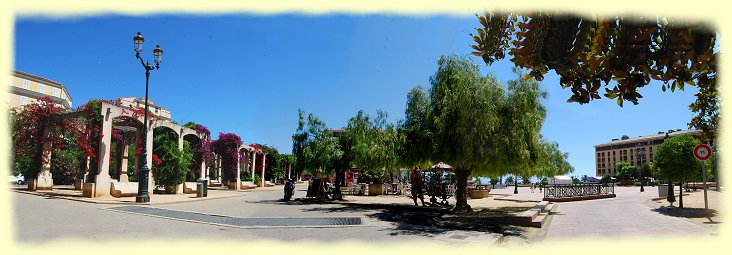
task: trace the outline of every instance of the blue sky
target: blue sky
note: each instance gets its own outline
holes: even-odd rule
[[[291,151],[291,135],[297,126],[297,109],[313,112],[333,128],[341,128],[360,108],[373,115],[377,109],[388,111],[392,123],[403,117],[407,91],[417,85],[426,85],[437,67],[436,60],[443,54],[469,54],[472,41],[469,35],[478,24],[473,15],[459,18],[445,16],[415,17],[391,15],[331,15],[315,16],[293,15],[263,16],[239,15],[206,16],[200,15],[164,15],[145,17],[108,15],[81,19],[46,19],[20,16],[15,22],[15,68],[64,83],[77,107],[92,98],[111,99],[126,96],[144,96],[144,72],[133,52],[132,37],[140,30],[145,37],[143,57],[152,61],[152,49],[159,43],[165,52],[161,69],[151,73],[150,98],[160,105],[171,109],[173,119],[181,123],[192,121],[208,126],[215,138],[219,132],[232,132],[240,135],[245,144],[256,143],[272,145],[283,153]],[[622,135],[639,136],[670,129],[685,129],[692,115],[687,106],[694,100],[695,87],[687,86],[686,91],[661,92],[660,83],[652,83],[639,91],[644,95],[637,106],[627,102],[623,108],[617,106],[614,100],[596,100],[586,105],[565,103],[571,92],[560,87],[557,76],[552,72],[541,83],[549,98],[545,102],[549,112],[541,133],[548,139],[559,143],[560,149],[570,153],[569,161],[575,168],[573,175],[594,175],[594,145],[607,142]],[[514,78],[510,62],[504,60],[482,70],[506,81]]]

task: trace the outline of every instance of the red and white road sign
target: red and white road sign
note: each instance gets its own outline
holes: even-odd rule
[[[711,157],[712,153],[711,149],[708,145],[704,144],[698,144],[694,149],[694,156],[698,159],[703,161],[708,159]]]

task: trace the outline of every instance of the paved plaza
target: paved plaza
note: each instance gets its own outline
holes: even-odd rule
[[[329,242],[334,240],[397,243],[412,241],[422,241],[459,247],[520,245],[550,240],[599,237],[620,239],[651,235],[691,235],[702,237],[716,233],[716,224],[705,224],[703,220],[669,216],[657,207],[668,204],[664,200],[657,202],[650,200],[658,196],[656,188],[649,188],[641,194],[636,187],[616,187],[617,198],[560,203],[543,228],[504,226],[488,226],[484,228],[466,229],[442,226],[433,221],[445,211],[434,208],[414,207],[411,199],[402,195],[380,196],[347,196],[345,201],[334,203],[322,203],[302,201],[307,185],[301,184],[296,187],[295,201],[281,202],[282,186],[278,186],[245,191],[211,190],[209,199],[197,199],[188,195],[154,195],[150,205],[139,205],[106,199],[87,201],[71,196],[58,195],[68,191],[57,189],[54,196],[40,196],[22,192],[12,192],[16,226],[15,239],[21,243],[40,243],[71,238],[98,241],[113,240],[121,236],[133,240],[190,238],[194,235],[198,238],[208,239],[304,241]],[[519,187],[519,194],[513,194],[513,187],[492,190],[489,198],[468,200],[474,210],[534,206],[544,195],[537,190],[532,194],[529,188]],[[699,208],[701,191],[685,196],[685,206]],[[358,225],[301,223],[329,221],[335,219],[357,220]],[[710,202],[716,209],[721,198],[716,191],[710,191]],[[280,223],[296,220],[299,224]],[[283,226],[271,226],[274,221]]]
[[[650,200],[658,197],[657,187],[647,187],[644,193],[639,192],[639,187],[616,187],[615,192],[618,196],[614,198],[560,203],[556,212],[552,216],[546,233],[545,240],[551,240],[575,238],[591,238],[596,237],[622,239],[643,236],[677,236],[682,235],[700,237],[709,236],[716,231],[681,217],[674,217],[662,214],[657,208],[660,204],[649,202]],[[703,208],[703,197],[697,195],[702,192],[697,192],[692,196],[685,196],[685,207],[690,208],[699,208]],[[718,206],[721,200],[716,197],[709,202]],[[668,205],[667,201],[663,200],[662,205]]]

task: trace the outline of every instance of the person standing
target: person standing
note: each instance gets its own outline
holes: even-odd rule
[[[418,205],[417,200],[417,196],[420,199],[423,206],[426,206],[425,201],[424,203],[423,188],[424,186],[420,169],[419,167],[416,167],[412,172],[410,176],[411,186],[411,191],[412,197],[415,205],[416,207]]]

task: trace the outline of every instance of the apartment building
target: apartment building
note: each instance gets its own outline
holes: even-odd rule
[[[44,97],[48,97],[68,111],[73,107],[73,101],[64,84],[36,75],[17,70],[13,70],[10,75],[10,87],[8,95],[6,97],[6,102],[9,107],[14,108],[32,104]]]
[[[171,120],[171,112],[169,109],[156,105],[152,99],[148,99],[148,103],[149,111],[159,117],[165,120]],[[133,106],[138,107],[144,108],[145,104],[145,98],[127,97],[122,97],[117,99],[116,98],[116,103],[122,106],[129,107]]]
[[[643,164],[653,162],[654,154],[658,147],[666,139],[677,135],[688,134],[696,137],[702,131],[696,130],[684,130],[678,129],[676,130],[660,131],[656,134],[652,135],[641,136],[633,138],[624,135],[620,138],[614,139],[610,142],[594,146],[596,159],[596,176],[600,177],[606,175],[614,176],[617,174],[615,168],[616,164],[622,162],[627,162],[634,166],[642,166]]]

